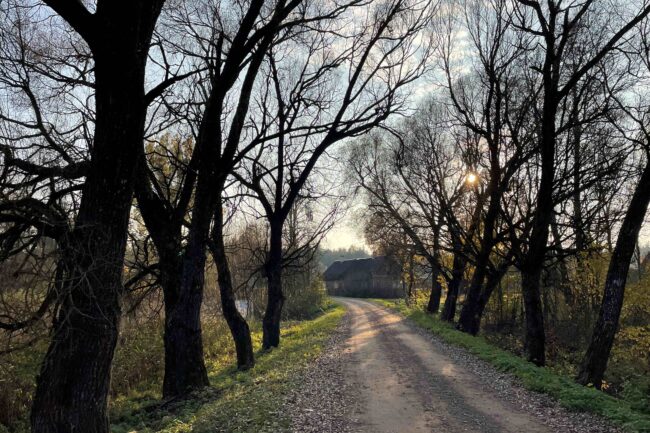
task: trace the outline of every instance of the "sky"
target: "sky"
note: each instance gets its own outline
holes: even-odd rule
[[[369,249],[365,243],[363,236],[362,230],[353,220],[353,215],[348,214],[340,221],[333,228],[326,236],[323,241],[323,247],[329,249],[337,249],[353,247],[362,247]]]
[[[355,220],[354,213],[349,213],[338,222],[326,236],[323,241],[323,247],[329,249],[337,249],[353,247],[363,247],[370,252],[370,249],[363,238],[363,230]],[[639,238],[640,245],[644,249],[650,249],[650,224],[647,220],[641,231]]]

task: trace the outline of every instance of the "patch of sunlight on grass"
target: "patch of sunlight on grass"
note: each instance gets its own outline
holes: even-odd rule
[[[182,401],[169,403],[162,406],[156,400],[160,396],[154,391],[129,396],[113,403],[112,433],[138,433],[160,432],[169,433],[194,432],[200,433],[215,432],[253,432],[258,433],[286,431],[291,422],[281,409],[288,392],[298,385],[296,377],[301,370],[321,353],[323,346],[344,315],[344,307],[335,305],[313,320],[283,323],[281,347],[264,353],[257,351],[256,367],[248,371],[239,373],[234,366],[235,360],[233,350],[219,351],[212,347],[212,356],[206,360],[211,386]],[[259,324],[254,324],[252,328],[255,347],[261,347],[261,330]]]

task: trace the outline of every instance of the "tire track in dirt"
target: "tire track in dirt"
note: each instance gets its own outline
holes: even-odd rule
[[[547,433],[552,432],[536,418],[494,395],[474,374],[457,365],[429,340],[415,332],[404,323],[404,318],[384,308],[366,301],[346,298],[337,298],[352,314],[351,335],[346,343],[346,351],[349,355],[344,374],[352,381],[357,383],[360,399],[355,416],[360,422],[357,431],[378,433],[463,432],[482,432],[486,433],[509,432]]]

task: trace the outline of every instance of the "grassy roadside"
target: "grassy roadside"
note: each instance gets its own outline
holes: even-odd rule
[[[481,337],[474,337],[456,330],[449,324],[443,322],[419,309],[407,306],[403,300],[388,300],[376,299],[375,301],[400,313],[422,327],[451,344],[465,348],[471,353],[495,366],[498,370],[512,374],[519,379],[523,385],[530,390],[550,395],[569,410],[587,412],[598,414],[631,432],[650,432],[650,416],[646,414],[633,409],[629,403],[614,398],[592,388],[582,386],[573,382],[572,378],[560,375],[545,368],[540,368],[513,354],[494,346]]]
[[[296,374],[320,353],[332,330],[337,326],[344,314],[344,307],[335,305],[313,320],[290,323],[282,330],[283,339],[280,347],[267,353],[257,353],[257,365],[248,372],[237,372],[232,366],[233,359],[218,358],[208,362],[209,373],[212,386],[184,401],[167,403],[163,406],[154,404],[152,397],[145,394],[129,396],[113,404],[111,420],[113,433],[140,432],[163,432],[167,433],[194,432],[281,432],[289,426],[290,420],[280,410],[287,393],[296,386]],[[256,330],[253,335],[256,345],[260,340],[260,332]]]

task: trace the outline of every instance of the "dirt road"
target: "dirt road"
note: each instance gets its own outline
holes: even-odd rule
[[[287,410],[292,420],[291,432],[296,433],[414,433],[501,432],[524,433],[554,432],[563,433],[622,433],[594,414],[570,412],[550,397],[527,390],[511,375],[501,372],[463,349],[447,344],[390,310],[365,300],[346,298],[335,298],[349,310],[321,355],[300,378],[301,385],[288,400]]]
[[[351,333],[344,350],[348,353],[347,380],[357,382],[360,400],[355,417],[358,421],[357,431],[378,433],[463,432],[523,432],[534,433],[551,431],[536,418],[500,399],[484,386],[476,375],[456,364],[428,339],[405,324],[403,318],[378,305],[363,300],[338,298],[352,314]]]

